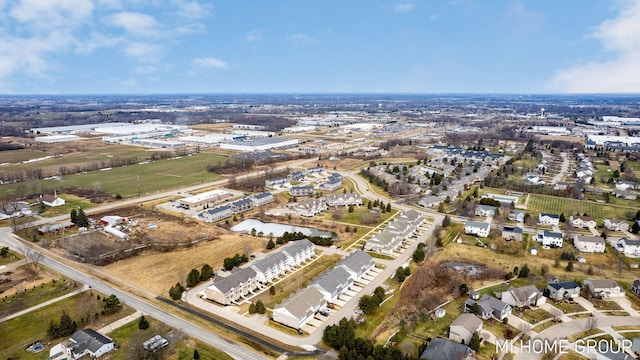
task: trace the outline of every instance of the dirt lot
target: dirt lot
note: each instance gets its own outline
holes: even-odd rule
[[[37,268],[39,269],[37,276],[31,269],[27,269],[22,266],[13,271],[6,272],[1,274],[3,278],[11,279],[7,282],[0,283],[0,293],[2,297],[11,296],[15,293],[36,287],[49,282],[54,279],[61,279],[60,275],[51,272],[41,267]]]
[[[216,270],[221,268],[224,258],[232,256],[236,253],[252,253],[264,248],[266,242],[265,238],[237,235],[221,235],[219,239],[201,244],[194,247],[170,252],[160,252],[150,251],[138,256],[113,263],[102,268],[102,270],[144,289],[159,295],[168,292],[169,288],[177,282],[184,284],[189,271],[194,268],[199,270],[205,264],[209,264]]]

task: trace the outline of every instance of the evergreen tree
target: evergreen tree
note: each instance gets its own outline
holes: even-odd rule
[[[468,347],[472,349],[472,350],[477,351],[479,348],[482,341],[477,331],[472,335],[471,341],[470,339],[469,343]]]
[[[448,227],[451,223],[451,217],[450,219],[449,215],[445,215],[445,216],[442,222],[442,227],[444,228]]]
[[[631,232],[634,234],[638,234],[638,233],[640,230],[640,223],[639,225],[638,221],[634,221],[634,222],[631,228]]]
[[[213,274],[213,269],[209,264],[205,264],[201,269],[200,274],[200,281],[205,281],[209,279]]]
[[[256,312],[260,314],[264,314],[266,311],[266,309],[261,299],[256,302],[255,308]]]
[[[77,213],[76,209],[72,209],[70,215],[70,221],[74,224],[78,223],[77,222]]]
[[[170,297],[174,300],[178,300],[181,299],[182,295],[182,292],[185,290],[183,286],[178,282],[175,286],[170,289],[169,292]]]
[[[518,273],[518,278],[526,278],[528,277],[530,273],[530,268],[529,270],[528,264],[525,263]]]
[[[85,228],[89,226],[89,222],[87,217],[83,210],[81,208],[77,210],[76,219],[76,223],[75,223],[77,227],[85,227]]]
[[[274,248],[275,246],[275,244],[273,240],[271,239],[267,242],[266,249],[268,249],[269,250]]]
[[[193,269],[189,272],[186,283],[187,287],[192,287],[196,285],[200,280],[200,274],[197,269]]]
[[[559,221],[563,223],[567,220],[566,219],[564,213],[561,213],[559,217]]]
[[[111,314],[116,312],[121,308],[121,304],[119,299],[118,299],[116,295],[113,294],[106,298],[103,298],[103,313],[106,314]]]
[[[200,358],[200,356],[197,350],[198,349],[194,349],[193,359],[195,360],[199,360]]]
[[[391,206],[390,201],[388,204],[387,202],[386,211],[387,212],[391,212]]]
[[[144,330],[148,329],[150,325],[148,321],[143,314],[139,319],[138,323],[138,327],[140,330]]]

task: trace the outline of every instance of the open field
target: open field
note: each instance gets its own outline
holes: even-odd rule
[[[599,220],[603,218],[614,218],[627,219],[633,216],[637,210],[637,207],[624,207],[608,204],[585,201],[534,194],[530,194],[527,206],[527,211],[535,216],[539,212],[555,213],[557,214],[564,213],[567,219],[573,212],[585,213]]]
[[[206,172],[207,165],[222,161],[223,157],[212,155],[200,154],[187,157],[155,161],[147,164],[139,164],[115,168],[108,170],[100,170],[65,176],[60,181],[54,180],[39,180],[36,184],[41,191],[54,188],[59,189],[73,187],[90,188],[125,197],[129,197],[182,187],[221,179],[219,175]],[[13,184],[0,187],[0,196],[14,192],[19,184]]]
[[[79,288],[79,284],[63,277],[55,278],[48,282],[42,283],[38,286],[34,285],[30,288],[27,286],[23,286],[23,291],[15,292],[13,295],[3,296],[0,305],[0,317],[7,316],[47,301],[69,293]]]
[[[171,342],[169,345],[159,352],[160,358],[181,359],[193,359],[194,350],[197,350],[201,359],[212,359],[231,360],[232,358],[225,353],[188,337],[180,332],[152,318],[146,317],[150,325],[148,329],[142,330],[138,329],[138,321],[133,321],[123,326],[112,331],[109,335],[119,347],[110,357],[115,360],[127,360],[135,357],[144,354],[143,342],[158,334]]]
[[[86,326],[97,329],[135,311],[131,308],[125,305],[116,313],[109,315],[100,315],[102,308],[102,301],[96,298],[105,296],[94,291],[90,290],[55,303],[2,323],[0,327],[0,358],[17,358],[29,360],[45,358],[51,347],[64,339],[51,340],[51,345],[46,345],[42,353],[36,354],[24,351],[25,346],[40,339],[45,345],[49,342],[47,335],[47,330],[51,321],[59,321],[61,315],[65,312],[78,324],[78,329]],[[84,317],[85,322],[81,321]]]
[[[158,295],[167,293],[169,289],[177,282],[184,284],[189,271],[194,268],[200,270],[204,264],[209,264],[215,269],[221,269],[224,258],[232,256],[236,253],[246,253],[250,254],[264,248],[267,238],[230,234],[220,236],[219,240],[202,243],[190,248],[168,252],[145,252],[141,255],[119,261],[101,268],[101,270],[120,278],[125,281]]]
[[[44,157],[49,155],[47,153],[28,149],[22,149],[20,150],[12,150],[0,151],[0,164],[5,164],[3,163],[12,164],[18,163],[20,162]],[[4,171],[6,166],[0,167]]]

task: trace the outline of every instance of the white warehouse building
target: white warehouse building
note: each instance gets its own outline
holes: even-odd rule
[[[220,146],[221,149],[235,150],[246,152],[250,152],[267,150],[275,148],[280,148],[292,146],[299,144],[299,139],[279,138],[262,138],[264,139],[259,139],[244,141],[238,141],[227,143],[221,143]]]

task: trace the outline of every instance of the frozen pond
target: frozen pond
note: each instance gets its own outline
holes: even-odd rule
[[[237,232],[245,232],[250,233],[252,229],[255,229],[257,233],[262,232],[264,236],[268,236],[271,234],[276,237],[282,236],[286,232],[292,233],[295,232],[302,232],[304,235],[309,236],[332,237],[331,232],[321,231],[317,229],[297,226],[274,223],[265,223],[259,220],[253,219],[249,219],[241,222],[231,228],[232,231]]]

